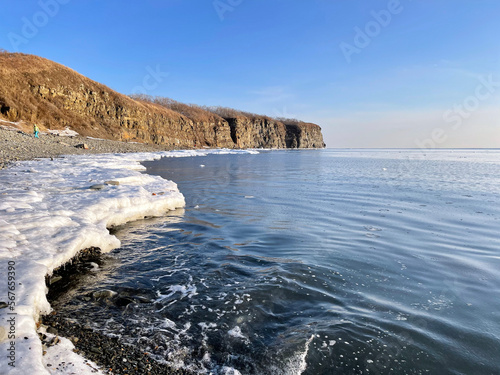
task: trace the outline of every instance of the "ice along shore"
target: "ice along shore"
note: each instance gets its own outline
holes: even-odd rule
[[[0,367],[4,373],[9,375],[30,373],[43,374],[58,373],[48,364],[53,361],[72,363],[71,369],[60,369],[59,373],[96,373],[95,366],[72,352],[73,347],[69,340],[62,339],[60,345],[53,346],[43,355],[43,348],[37,332],[37,326],[40,316],[51,312],[51,307],[47,300],[45,277],[75,257],[83,249],[98,246],[104,253],[120,246],[120,241],[108,232],[108,228],[148,216],[161,216],[170,210],[183,207],[185,203],[184,198],[174,182],[141,173],[145,169],[139,162],[166,157],[204,156],[209,154],[252,153],[256,151],[230,150],[216,150],[168,151],[149,153],[82,155],[72,155],[59,158],[16,162],[8,168],[0,170],[0,275],[6,275],[0,284],[0,326]]]

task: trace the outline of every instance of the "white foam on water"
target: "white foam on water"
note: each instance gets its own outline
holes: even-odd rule
[[[154,301],[156,302],[160,302],[167,298],[171,297],[172,296],[177,293],[180,293],[181,295],[180,299],[185,298],[183,297],[191,298],[199,293],[197,293],[197,288],[195,285],[189,284],[187,285],[173,285],[168,288],[169,293],[164,295],[157,292],[158,296],[158,298]]]
[[[225,375],[241,375],[241,372],[237,370],[232,367],[223,366],[225,367],[222,368],[222,374]]]
[[[228,331],[228,334],[233,337],[237,338],[248,339],[243,334],[240,327],[239,326],[235,326],[235,327]]]
[[[167,318],[165,318],[165,321],[163,327],[173,329],[177,328],[176,327],[176,323],[171,320]]]
[[[307,363],[306,359],[309,351],[310,345],[316,336],[317,335],[312,334],[309,339],[306,340],[303,350],[299,350],[292,356],[286,360],[285,364],[279,367],[273,365],[269,369],[270,373],[274,375],[301,375],[307,368]]]
[[[51,308],[46,298],[45,276],[74,258],[80,250],[94,246],[106,252],[120,246],[120,241],[110,233],[107,228],[149,216],[163,216],[167,211],[183,207],[185,202],[175,183],[162,178],[141,173],[145,169],[139,161],[153,160],[165,157],[205,156],[210,154],[259,153],[255,151],[221,150],[189,150],[151,153],[84,155],[72,155],[61,158],[19,162],[10,168],[0,171],[0,275],[5,275],[5,280],[0,283],[0,302],[16,302],[11,311],[7,308],[0,309],[0,352],[5,354],[15,347],[15,367],[10,367],[7,355],[0,356],[0,366],[3,375],[55,373],[55,368],[47,367],[42,352],[42,345],[37,335],[36,324],[40,315],[49,313]],[[15,287],[13,301],[9,301],[7,277],[11,262],[11,272],[15,272]],[[8,313],[15,313],[15,334],[9,338],[9,318],[14,317]],[[86,364],[76,373],[89,375],[95,371]],[[56,354],[70,363],[66,357],[72,351],[60,351]],[[196,290],[186,288],[184,296],[194,295]],[[110,185],[106,181],[116,181]]]
[[[311,335],[311,337],[306,341],[304,349],[302,352],[298,352],[294,357],[292,357],[288,363],[287,370],[286,374],[290,374],[290,375],[294,374],[299,375],[303,373],[307,368],[307,364],[306,360],[310,345],[316,335]]]

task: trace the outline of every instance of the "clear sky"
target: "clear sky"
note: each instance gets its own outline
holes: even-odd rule
[[[169,97],[183,102],[207,105],[221,105],[272,116],[295,117],[321,125],[328,147],[500,147],[500,0],[167,0],[22,0],[3,0],[0,27],[0,48],[39,55],[63,64],[124,94],[138,92]]]

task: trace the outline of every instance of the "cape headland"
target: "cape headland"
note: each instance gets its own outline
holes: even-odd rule
[[[223,107],[205,107],[192,104],[186,104],[167,98],[138,95],[129,96],[121,94],[62,65],[38,56],[16,53],[0,52],[0,119],[27,125],[37,124],[42,131],[70,129],[83,136],[160,145],[170,148],[217,147],[234,148],[325,148],[320,126],[294,119],[274,118]]]

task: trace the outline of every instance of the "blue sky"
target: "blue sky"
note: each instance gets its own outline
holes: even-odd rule
[[[63,64],[124,94],[141,91],[153,95],[166,96],[184,102],[208,105],[221,105],[273,116],[295,117],[321,124],[328,147],[500,147],[500,2],[496,0],[369,0],[144,0],[140,2],[121,0],[47,0],[35,1],[3,0],[0,28],[0,48],[39,55]]]

